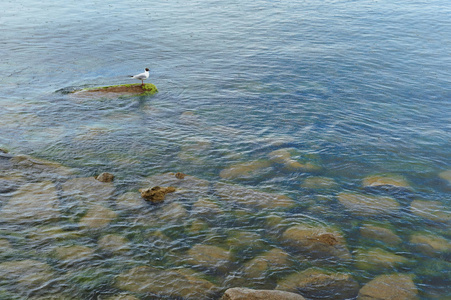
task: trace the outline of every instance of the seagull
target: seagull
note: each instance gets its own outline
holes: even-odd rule
[[[148,79],[149,75],[149,69],[147,68],[146,67],[145,72],[132,76],[129,77],[136,79],[137,79],[142,81],[142,86],[144,85],[143,81],[147,79]]]

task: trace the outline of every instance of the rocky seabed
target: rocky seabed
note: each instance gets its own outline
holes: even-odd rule
[[[299,199],[234,184],[233,179],[266,168],[269,163],[285,164],[287,168],[317,169],[313,164],[301,164],[291,159],[288,150],[272,152],[269,160],[239,164],[225,168],[220,174],[221,182],[213,182],[180,173],[168,173],[151,176],[136,184],[136,189],[121,191],[116,186],[117,179],[107,172],[95,177],[81,177],[76,170],[48,161],[24,155],[0,154],[0,299],[267,299],[418,299],[426,295],[435,299],[446,299],[431,292],[419,290],[425,275],[436,278],[450,266],[451,242],[447,234],[434,234],[429,231],[411,233],[401,237],[387,219],[403,210],[439,228],[449,228],[451,214],[438,202],[415,199],[407,207],[391,196],[367,193],[365,187],[409,189],[409,184],[403,178],[377,175],[362,179],[362,191],[352,192],[342,190],[332,178],[309,177],[302,185],[303,189],[331,190],[335,202],[347,216],[354,218],[356,236],[369,246],[356,248],[342,229],[335,224],[309,216],[309,210],[299,213]],[[423,274],[417,274],[415,265],[418,255],[431,261],[431,270],[425,262]],[[158,191],[165,191],[156,202],[149,201]],[[442,180],[450,180],[449,171],[437,175]],[[386,220],[374,222],[374,217],[387,216]],[[449,274],[440,279],[450,282]]]

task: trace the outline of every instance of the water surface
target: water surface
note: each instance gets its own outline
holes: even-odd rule
[[[407,257],[409,262],[387,270],[363,270],[354,264],[332,268],[333,272],[346,270],[362,285],[381,273],[415,274],[414,281],[423,299],[436,299],[449,294],[450,278],[445,275],[450,259],[449,202],[450,182],[443,173],[451,169],[450,84],[451,9],[445,1],[205,1],[151,3],[147,1],[48,1],[20,0],[2,3],[0,46],[0,148],[58,162],[78,170],[78,177],[94,176],[106,170],[115,174],[115,197],[138,190],[146,177],[168,172],[182,172],[207,181],[212,187],[218,182],[238,184],[251,189],[285,195],[295,200],[296,206],[276,213],[288,220],[303,218],[341,228],[351,252],[377,247]],[[153,96],[101,99],[80,99],[63,91],[88,87],[129,83],[127,76],[141,72],[147,66],[151,71],[150,81],[158,87],[159,93]],[[341,192],[393,197],[401,206],[394,216],[358,216],[347,210],[338,199]],[[112,278],[120,272],[106,263],[102,273],[83,275],[95,283],[75,285],[75,295],[81,298],[118,292]],[[234,222],[233,208],[228,207],[221,222],[210,225],[210,229],[230,238],[235,230],[253,231],[263,228],[266,219],[273,211],[257,214],[247,222]],[[370,242],[361,237],[361,228],[372,222],[392,229],[403,242],[395,247]],[[404,179],[409,188],[364,188],[364,179],[375,174]],[[436,237],[448,245],[437,253],[421,252],[411,240],[418,232]],[[3,257],[5,262],[26,258],[48,261],[51,255],[19,243],[21,253]],[[432,203],[449,215],[437,219],[413,212],[416,200]],[[192,246],[206,241],[166,232],[182,256]],[[125,228],[136,220],[127,213],[111,224],[109,230],[129,238],[142,229],[126,233]],[[313,166],[292,168],[271,158],[271,152],[287,148],[292,160]],[[246,162],[262,163],[254,171],[234,176],[221,176],[221,171]],[[13,235],[20,236],[9,222],[2,223],[2,237],[14,243]],[[146,255],[124,258],[152,265],[158,255],[150,251]],[[78,218],[71,219],[71,214],[80,214],[69,205],[63,214],[69,219],[62,226],[77,226]],[[335,183],[325,189],[307,185],[319,176]],[[8,282],[0,286],[8,297],[24,297]],[[281,247],[276,239],[261,231],[261,239],[269,243],[263,248]],[[95,248],[98,233],[93,238],[81,237],[76,243]],[[147,247],[148,239],[130,238],[134,250]],[[284,273],[272,278],[264,287],[273,289]],[[62,267],[63,286],[74,271]],[[257,255],[252,253],[235,263],[244,263]],[[195,199],[187,199],[184,205],[189,212]],[[291,266],[291,272],[303,270],[304,265]],[[228,287],[227,283],[211,279],[217,286]],[[50,261],[52,268],[60,267],[56,262]],[[197,218],[190,214],[189,222]]]

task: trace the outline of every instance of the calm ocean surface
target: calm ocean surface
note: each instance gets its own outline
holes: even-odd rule
[[[407,259],[384,270],[361,267],[358,263],[326,269],[350,273],[362,286],[378,275],[395,273],[412,274],[420,299],[449,299],[451,282],[451,232],[450,227],[451,151],[451,6],[445,0],[265,1],[261,0],[185,1],[107,1],[5,0],[0,5],[0,148],[58,162],[78,170],[80,177],[93,176],[105,171],[115,174],[116,195],[137,190],[145,177],[168,172],[182,172],[214,183],[221,181],[261,191],[286,195],[296,201],[296,206],[282,213],[282,218],[292,219],[298,214],[340,229],[354,258],[362,251],[379,248]],[[147,67],[151,68],[149,81],[158,87],[159,93],[152,96],[104,99],[80,99],[63,91],[92,87],[136,82],[126,77],[141,72]],[[93,285],[67,279],[84,267],[58,271],[65,278],[61,286],[72,286],[72,296],[84,299],[121,292],[114,283],[121,270],[112,264],[102,267],[105,273],[83,274]],[[394,216],[355,216],[337,199],[342,192],[389,196],[399,202],[400,208]],[[394,246],[364,240],[360,228],[369,223],[391,229],[403,242]],[[363,186],[364,179],[374,175],[401,178],[409,187],[373,189]],[[20,254],[0,255],[0,263],[28,258],[46,262],[54,269],[50,256],[22,244]],[[44,293],[45,286],[28,295],[17,290],[16,283],[3,278],[0,284],[0,299],[23,299]],[[230,230],[258,231],[262,223],[257,218],[254,224],[225,220],[218,225],[223,235],[228,236]],[[290,153],[292,160],[311,167],[287,167],[286,161],[271,160],[271,152],[283,149]],[[199,241],[166,232],[181,253]],[[295,265],[262,285],[249,285],[271,289],[290,272],[303,271],[304,265]],[[417,234],[424,234],[440,245],[426,251],[412,239]],[[0,237],[8,240],[21,235],[9,223],[1,223]],[[131,260],[152,266],[153,256],[140,256]],[[146,243],[129,235],[131,247],[144,248]],[[208,274],[216,286],[229,287],[234,285]],[[423,212],[424,206],[413,207],[413,203],[433,203],[437,209]],[[319,188],[309,186],[318,178],[328,180]],[[262,232],[260,237],[270,246],[279,246]],[[238,175],[226,172],[244,166],[251,166]],[[137,299],[154,299],[147,294],[133,291]],[[131,216],[119,221],[126,225],[133,223]],[[254,257],[250,255],[237,263],[244,263]],[[66,290],[52,288],[55,295]]]

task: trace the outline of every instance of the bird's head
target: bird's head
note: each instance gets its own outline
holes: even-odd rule
[[[145,71],[149,71],[149,68],[146,68]]]

